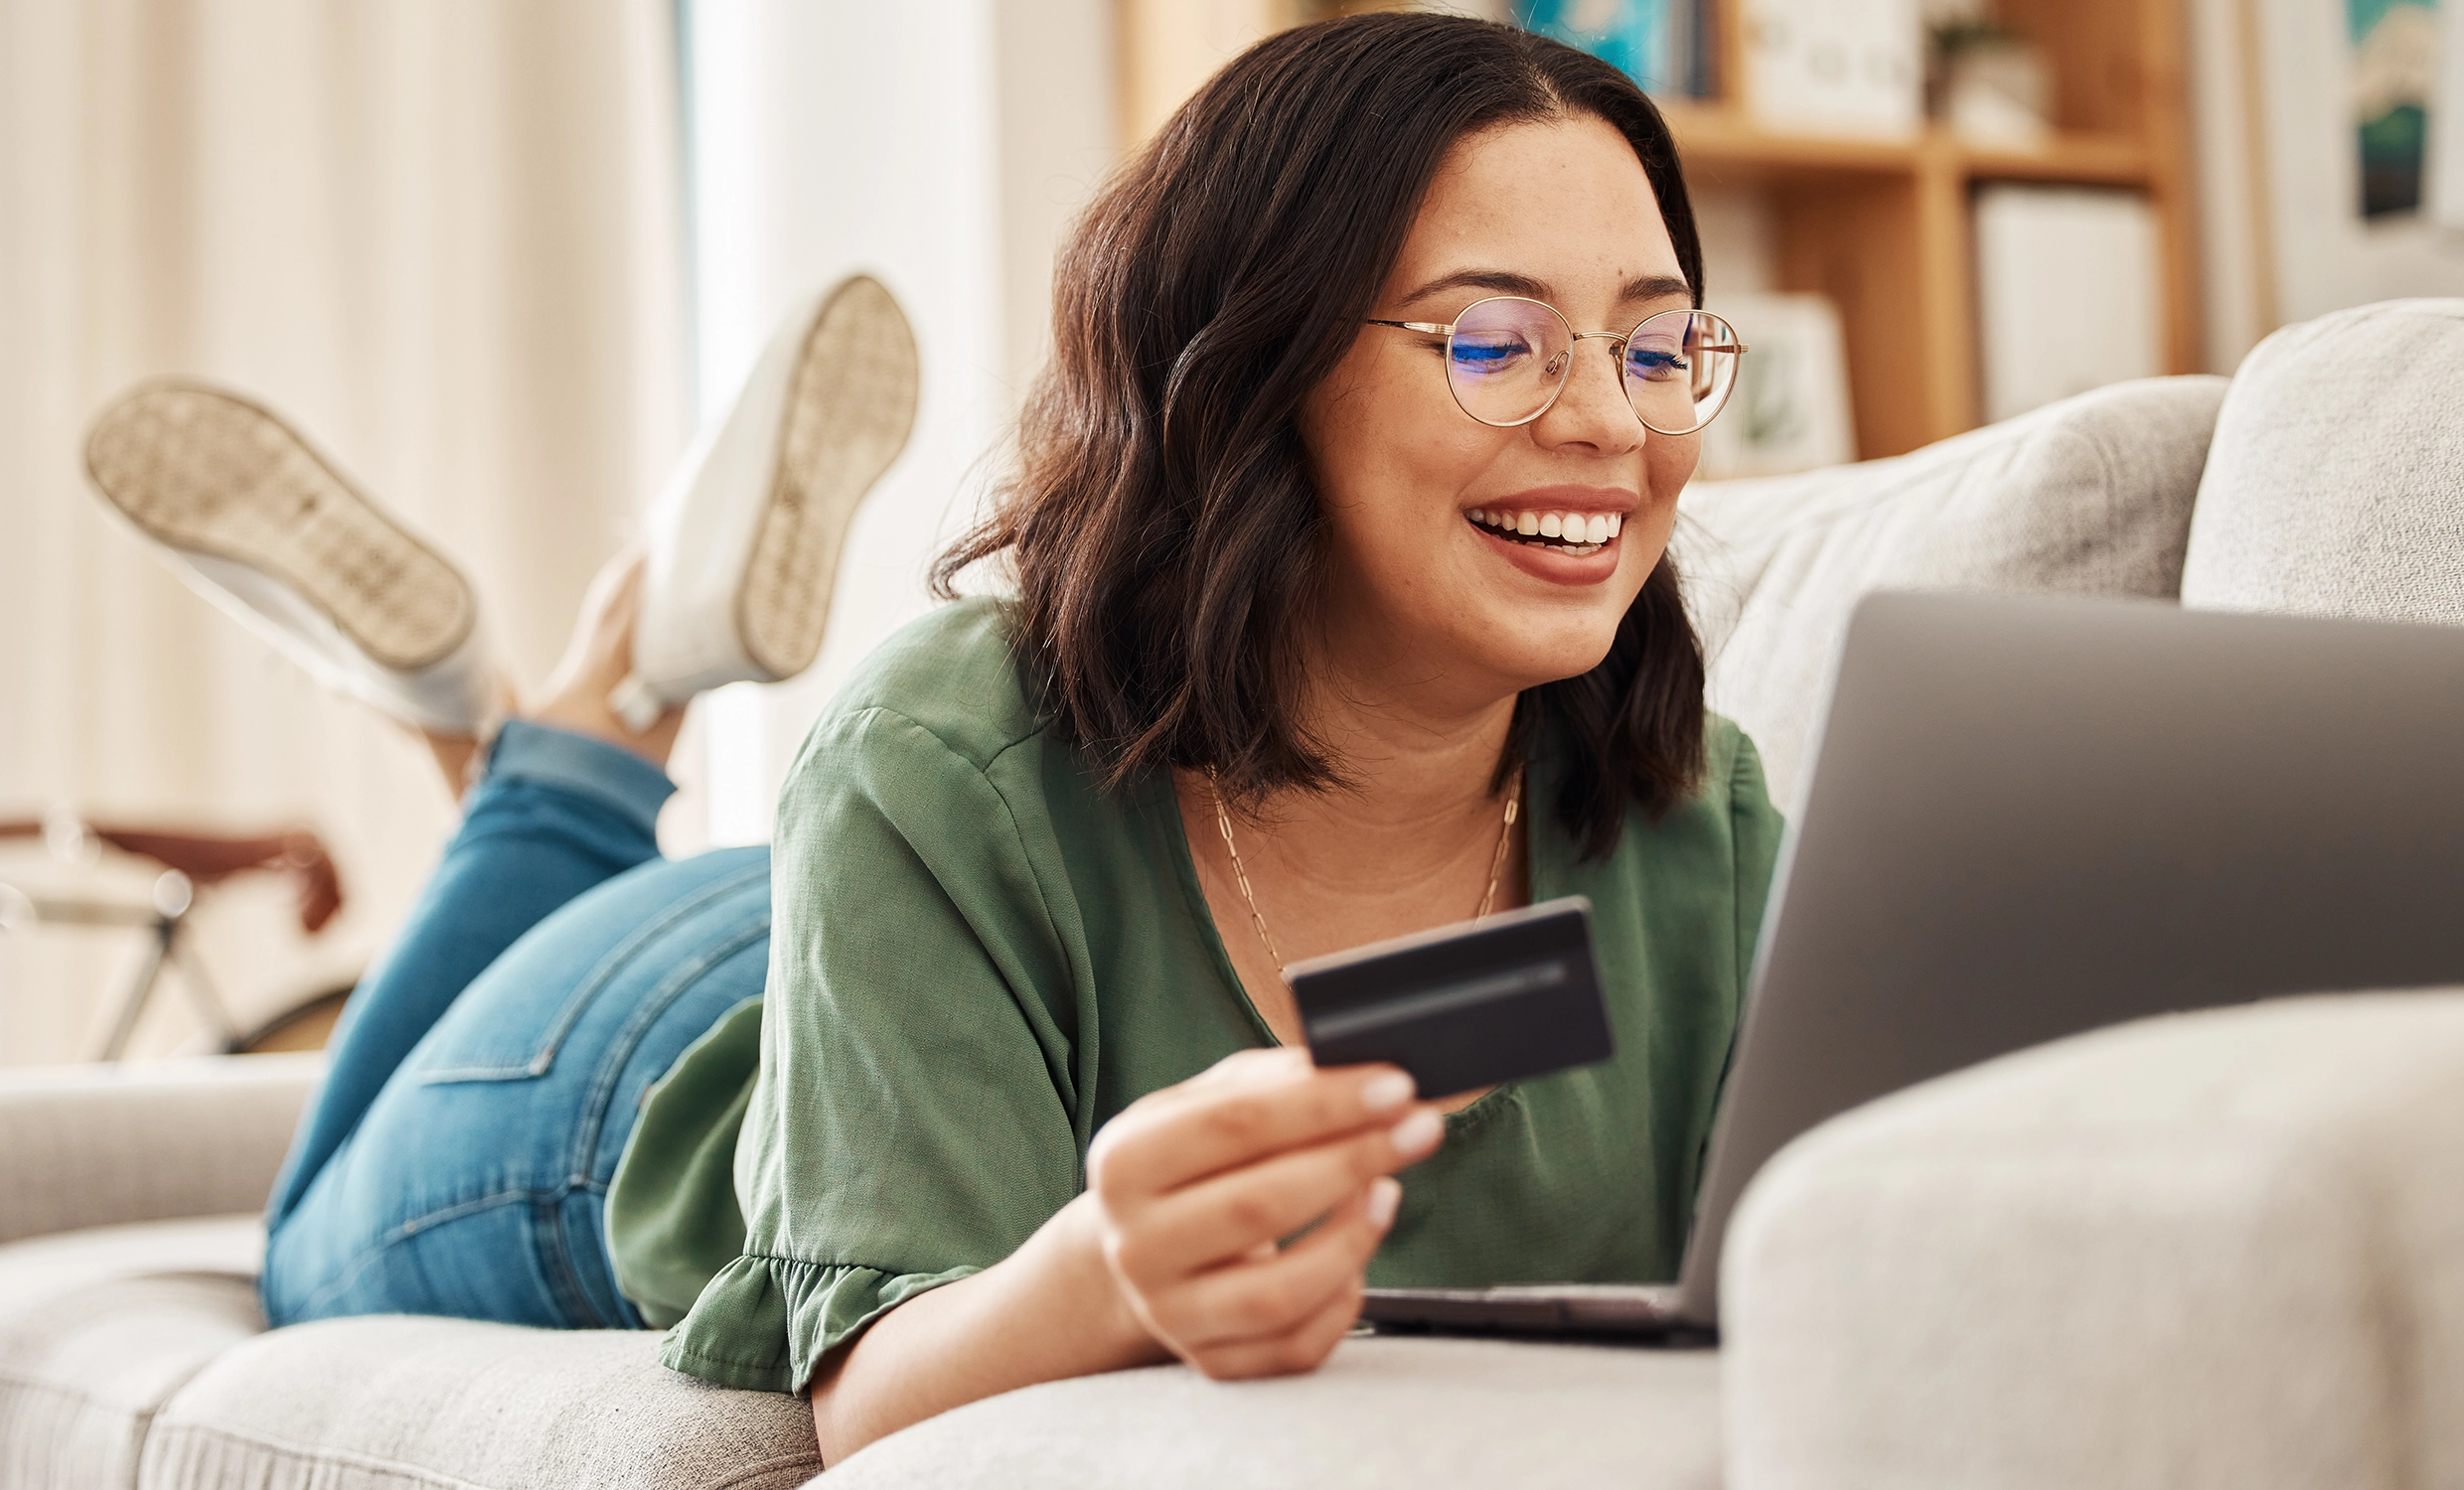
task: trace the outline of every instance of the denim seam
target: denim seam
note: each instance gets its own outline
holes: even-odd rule
[[[515,1203],[560,1205],[576,1193],[604,1195],[607,1185],[592,1178],[577,1183],[569,1178],[548,1189],[519,1185],[450,1204],[395,1225],[351,1258],[338,1277],[310,1295],[305,1307],[312,1311],[352,1284],[385,1253],[442,1224]]]
[[[573,1188],[568,1182],[551,1195],[534,1194],[531,1234],[546,1283],[566,1319],[578,1321],[586,1320],[600,1327],[621,1327],[605,1318],[582,1284],[564,1233],[564,1208]]]
[[[642,926],[601,959],[581,981],[543,1033],[541,1043],[527,1062],[517,1066],[477,1065],[418,1072],[417,1078],[421,1085],[439,1085],[463,1082],[528,1080],[549,1072],[565,1038],[604,988],[640,951],[644,944],[708,903],[770,873],[766,863],[716,881]]]
[[[767,908],[699,951],[693,958],[673,969],[640,1003],[610,1044],[581,1107],[583,1117],[575,1129],[575,1141],[566,1166],[567,1175],[578,1181],[595,1173],[595,1156],[607,1112],[624,1069],[651,1027],[695,980],[770,933],[771,919]]]
[[[622,1074],[655,1023],[703,975],[769,935],[771,914],[766,906],[672,970],[638,1005],[607,1048],[580,1106],[573,1146],[564,1165],[566,1180],[554,1203],[554,1225],[540,1228],[541,1250],[553,1253],[554,1271],[586,1302],[573,1316],[604,1319],[604,1311],[588,1300],[563,1214],[562,1199],[577,1191],[603,1193],[608,1185],[596,1178],[596,1154]],[[611,1327],[635,1327],[621,1319],[610,1322]],[[602,1217],[601,1246],[606,1247]]]
[[[316,1317],[322,1306],[354,1284],[385,1253],[436,1225],[528,1199],[536,1193],[528,1187],[518,1187],[463,1201],[397,1224],[354,1256],[333,1279],[310,1295],[294,1313],[302,1317]]]

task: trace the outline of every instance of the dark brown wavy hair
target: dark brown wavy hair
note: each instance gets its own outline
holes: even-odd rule
[[[1054,353],[1019,418],[1016,465],[989,520],[939,558],[932,579],[943,596],[968,565],[1005,553],[1016,565],[1015,641],[1058,736],[1087,754],[1109,789],[1162,766],[1213,770],[1227,798],[1253,804],[1275,788],[1339,788],[1347,777],[1299,718],[1308,643],[1326,569],[1325,522],[1296,418],[1306,394],[1337,365],[1371,312],[1443,156],[1463,135],[1497,125],[1595,115],[1624,134],[1645,171],[1697,305],[1702,285],[1699,239],[1673,141],[1657,110],[1629,78],[1596,58],[1511,27],[1435,15],[1372,14],[1297,28],[1259,43],[1220,72],[1115,176],[1083,216],[1055,273]],[[1671,561],[1663,557],[1622,619],[1609,656],[1591,671],[1523,692],[1502,773],[1546,745],[1562,769],[1555,813],[1588,858],[1611,851],[1633,808],[1656,819],[1691,790],[1703,763],[1703,662]]]

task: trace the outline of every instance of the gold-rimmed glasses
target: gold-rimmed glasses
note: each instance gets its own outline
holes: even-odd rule
[[[1495,296],[1472,303],[1451,324],[1372,319],[1367,323],[1444,338],[1447,381],[1460,408],[1477,421],[1497,427],[1515,427],[1542,417],[1562,393],[1579,341],[1609,340],[1620,364],[1620,383],[1632,412],[1649,431],[1670,436],[1690,434],[1702,429],[1721,410],[1734,386],[1740,359],[1747,349],[1729,322],[1700,310],[1671,310],[1647,317],[1628,332],[1575,332],[1562,313],[1545,302],[1518,296]]]

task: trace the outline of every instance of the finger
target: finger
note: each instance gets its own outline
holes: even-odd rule
[[[1397,1181],[1384,1177],[1357,1188],[1323,1218],[1322,1223],[1290,1249],[1258,1250],[1209,1269],[1146,1291],[1152,1324],[1180,1352],[1252,1339],[1280,1338],[1320,1309],[1328,1298],[1354,1280],[1391,1223]]]
[[[1225,1057],[1181,1086],[1196,1088],[1285,1080],[1313,1068],[1307,1049],[1291,1046],[1274,1046],[1241,1050]]]
[[[1357,1323],[1364,1286],[1355,1279],[1300,1326],[1280,1338],[1253,1340],[1202,1348],[1183,1354],[1183,1358],[1212,1380],[1240,1380],[1306,1373],[1318,1368]]]
[[[1358,1191],[1366,1182],[1423,1159],[1443,1140],[1443,1119],[1433,1108],[1421,1107],[1392,1126],[1280,1154],[1157,1197],[1133,1210],[1116,1246],[1119,1266],[1142,1286],[1158,1287],[1171,1275],[1192,1272],[1236,1257],[1256,1246],[1288,1237]]]
[[[1248,1163],[1265,1155],[1320,1141],[1400,1118],[1413,1096],[1411,1078],[1397,1067],[1369,1066],[1323,1069],[1257,1062],[1232,1077],[1217,1071],[1139,1100],[1100,1130],[1089,1154],[1089,1185],[1103,1193],[1109,1206],[1173,1189],[1197,1178]]]
[[[1251,1340],[1283,1338],[1322,1311],[1329,1300],[1360,1281],[1362,1270],[1390,1229],[1400,1194],[1399,1182],[1382,1176],[1359,1189],[1310,1234],[1266,1264],[1237,1264],[1202,1274],[1166,1296],[1155,1312],[1158,1321],[1180,1345],[1199,1348]]]

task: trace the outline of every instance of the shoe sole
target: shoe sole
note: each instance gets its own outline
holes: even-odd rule
[[[176,550],[223,559],[268,574],[304,598],[375,662],[394,670],[415,671],[446,660],[467,640],[476,622],[475,598],[466,580],[447,559],[407,532],[271,411],[216,388],[176,381],[147,384],[102,413],[87,436],[87,471],[101,494],[145,533]]]
[[[736,626],[748,658],[776,678],[793,676],[811,666],[819,654],[847,530],[862,499],[904,449],[916,412],[919,364],[914,337],[895,300],[879,281],[859,274],[844,283],[819,310],[799,355],[784,414],[771,496],[760,522],[737,601]]]

